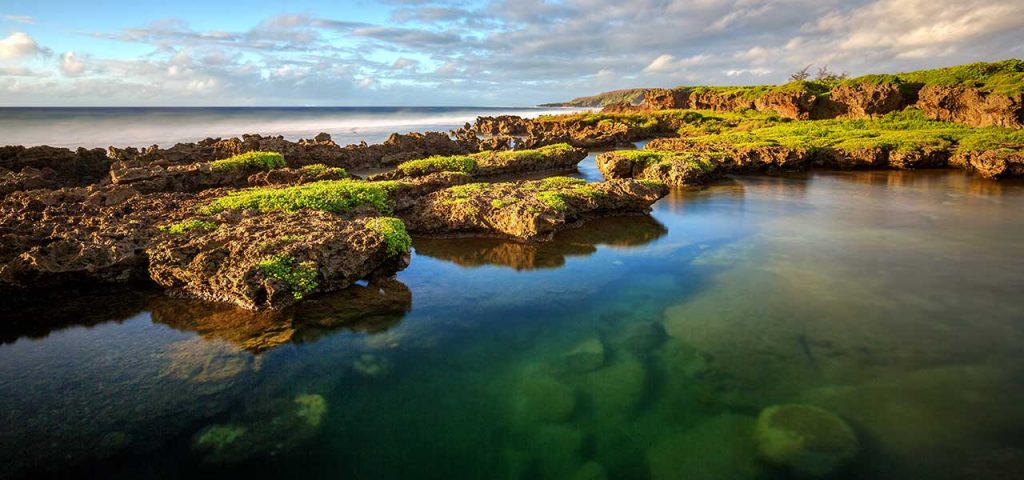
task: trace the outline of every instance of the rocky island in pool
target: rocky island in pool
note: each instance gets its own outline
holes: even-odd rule
[[[1024,276],[1024,60],[1008,60],[894,74],[800,78],[780,85],[627,89],[553,105],[596,109],[534,116],[485,115],[446,132],[396,132],[380,143],[340,145],[327,132],[303,139],[253,134],[160,146],[99,149],[12,145],[0,148],[0,304],[4,311],[0,377],[0,478],[96,474],[105,478],[205,476],[401,478],[716,479],[1018,478],[1024,471],[1023,305],[1019,289]]]

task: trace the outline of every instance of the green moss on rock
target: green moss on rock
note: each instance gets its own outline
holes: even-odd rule
[[[308,261],[296,264],[294,257],[284,255],[276,255],[262,260],[259,264],[260,271],[268,277],[280,280],[288,286],[296,300],[301,299],[319,286],[316,280],[318,273],[315,262]]]
[[[227,210],[255,209],[261,211],[281,210],[292,212],[305,208],[335,212],[345,212],[361,206],[370,206],[383,213],[389,213],[388,195],[399,183],[394,181],[369,182],[352,180],[330,180],[283,188],[257,188],[233,192],[210,202],[200,209],[206,213],[215,213]]]
[[[404,223],[401,219],[390,217],[374,217],[366,220],[365,225],[367,228],[384,236],[386,240],[388,253],[391,255],[400,255],[408,252],[411,247],[411,240]]]
[[[190,219],[175,224],[162,226],[158,228],[163,232],[174,234],[182,234],[194,230],[214,230],[218,228],[218,223],[196,219]]]
[[[286,167],[286,163],[282,154],[276,152],[254,151],[237,155],[224,159],[211,162],[211,167],[216,170],[230,170],[253,169],[271,170]]]

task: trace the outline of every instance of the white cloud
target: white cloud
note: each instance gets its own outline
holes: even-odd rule
[[[86,65],[82,59],[72,50],[61,55],[60,68],[63,73],[68,76],[77,76],[82,74],[86,70]]]
[[[15,23],[30,24],[36,24],[35,19],[29,16],[15,15],[2,15],[0,18],[6,21]]]
[[[700,65],[712,57],[702,54],[680,59],[678,59],[674,56],[669,54],[662,54],[645,67],[642,71],[652,73],[670,73],[675,72]]]
[[[396,70],[400,70],[408,68],[414,68],[418,65],[418,61],[404,57],[400,57],[394,61],[391,67]]]
[[[21,32],[14,32],[0,41],[0,59],[13,59],[26,57],[43,53],[43,49],[28,34]]]

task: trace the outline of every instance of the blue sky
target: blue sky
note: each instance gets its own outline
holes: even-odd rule
[[[177,0],[172,2],[0,0],[0,105],[530,105],[623,87],[777,83],[809,63],[855,74],[934,67],[974,61],[1024,57],[1024,2],[981,0],[560,0],[433,1],[415,0],[332,2],[294,1],[220,2],[213,0]]]

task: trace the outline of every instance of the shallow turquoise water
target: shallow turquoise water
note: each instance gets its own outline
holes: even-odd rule
[[[652,217],[606,218],[558,235],[550,244],[523,244],[490,239],[415,239],[413,264],[392,282],[312,299],[291,312],[257,314],[138,292],[13,313],[3,328],[0,367],[0,476],[39,474],[112,478],[167,477],[449,478],[781,479],[798,477],[758,457],[753,433],[755,419],[766,406],[794,403],[823,407],[852,425],[860,445],[859,455],[833,472],[831,479],[1024,478],[1024,184],[979,180],[955,171],[828,173],[730,178],[701,191],[676,191],[656,205]],[[596,178],[592,160],[581,165],[580,177]]]

